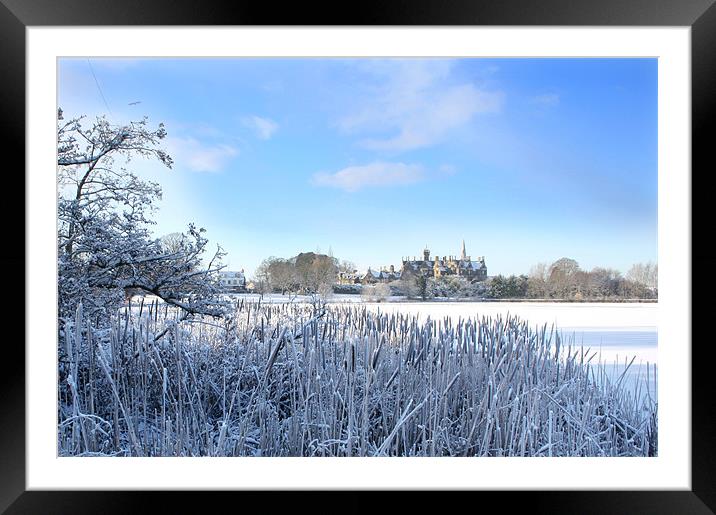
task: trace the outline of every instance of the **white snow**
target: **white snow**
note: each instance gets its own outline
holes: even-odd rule
[[[369,309],[379,309],[384,312],[414,313],[421,317],[429,316],[433,319],[449,316],[454,317],[470,318],[511,314],[528,321],[531,325],[556,324],[560,329],[598,330],[645,331],[656,330],[658,317],[658,303],[594,303],[496,302],[400,302],[398,303],[365,303]]]

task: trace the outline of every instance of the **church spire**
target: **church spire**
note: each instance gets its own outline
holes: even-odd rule
[[[462,245],[461,256],[461,260],[466,261],[467,259],[465,243],[464,239],[463,238]]]

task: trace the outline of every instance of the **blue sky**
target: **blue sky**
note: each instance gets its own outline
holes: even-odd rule
[[[489,275],[527,273],[532,265],[565,257],[576,259],[584,269],[608,265],[625,273],[633,263],[657,260],[657,60],[653,59],[123,59],[60,59],[58,78],[58,103],[67,116],[104,114],[118,123],[148,115],[150,123],[165,122],[168,133],[165,146],[176,162],[172,171],[146,160],[129,163],[141,176],[160,182],[164,192],[154,229],[157,236],[185,229],[189,221],[206,228],[209,239],[225,248],[230,269],[244,268],[249,274],[267,256],[290,257],[302,251],[332,251],[336,257],[353,261],[360,269],[400,264],[401,256],[418,256],[426,244],[435,255],[458,254],[463,238],[471,256],[485,256]]]

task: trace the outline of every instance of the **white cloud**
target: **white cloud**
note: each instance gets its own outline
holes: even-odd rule
[[[360,107],[351,114],[339,120],[338,127],[348,133],[366,134],[370,136],[360,142],[364,147],[375,150],[395,151],[399,152],[433,145],[446,139],[450,132],[465,126],[472,121],[477,114],[500,111],[504,98],[503,92],[485,90],[468,81],[455,79],[452,72],[453,62],[449,60],[409,60],[385,60],[374,62],[360,68],[371,75],[377,86],[368,89],[356,102]]]
[[[545,94],[538,95],[532,98],[532,102],[539,105],[549,107],[555,106],[559,104],[560,100],[560,96],[558,94],[551,93]]]
[[[313,185],[337,188],[351,193],[368,187],[382,187],[412,184],[423,180],[425,176],[422,166],[413,164],[382,162],[376,162],[360,166],[350,166],[333,173],[315,173],[312,179]]]
[[[284,85],[282,81],[278,80],[272,80],[263,84],[262,89],[267,92],[271,93],[275,93],[284,91]]]
[[[274,133],[278,130],[279,126],[277,123],[270,119],[253,115],[242,118],[242,124],[253,131],[259,139],[266,140],[270,139]]]
[[[448,164],[443,164],[439,166],[438,171],[442,174],[446,176],[451,176],[456,174],[457,170],[455,166]]]
[[[234,146],[226,144],[205,144],[194,138],[190,137],[170,137],[166,138],[166,148],[168,152],[172,157],[177,168],[185,167],[196,172],[217,172],[223,169],[231,158],[239,154],[239,150]]]

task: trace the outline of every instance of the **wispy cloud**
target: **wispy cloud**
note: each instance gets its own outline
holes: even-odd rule
[[[242,124],[253,131],[259,139],[266,140],[270,139],[277,130],[278,130],[279,126],[276,122],[270,119],[254,115],[241,118]]]
[[[231,159],[239,154],[239,150],[235,146],[223,143],[217,144],[206,144],[192,137],[167,137],[165,141],[167,150],[174,160],[176,167],[185,167],[192,171],[199,172],[218,172],[225,168],[227,164]]]
[[[454,175],[458,172],[457,171],[456,167],[450,164],[441,164],[438,169],[439,173],[445,176],[450,176]]]
[[[560,100],[560,95],[552,93],[546,93],[548,94],[543,94],[532,97],[532,103],[542,106],[549,107],[555,106],[559,104]]]
[[[384,162],[376,162],[365,165],[347,167],[334,173],[316,173],[312,178],[312,183],[317,186],[331,187],[350,192],[355,192],[365,188],[374,187],[387,187],[413,184],[424,180],[425,174],[423,167],[416,164],[412,164]]]
[[[504,100],[503,92],[483,90],[471,82],[453,77],[453,62],[449,60],[382,60],[365,65],[359,69],[366,74],[370,86],[357,103],[358,107],[352,113],[339,120],[338,127],[347,133],[367,135],[359,143],[368,149],[400,152],[433,145],[445,140],[450,132],[465,126],[479,113],[496,112],[500,110]]]
[[[261,88],[263,90],[270,93],[275,93],[284,91],[284,85],[282,81],[278,80],[270,80],[262,85]]]

